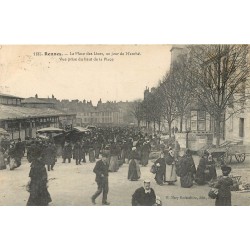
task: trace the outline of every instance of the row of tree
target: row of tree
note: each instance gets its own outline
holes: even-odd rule
[[[167,121],[171,137],[171,130],[172,122],[178,118],[180,122],[180,132],[182,132],[182,125],[184,117],[190,110],[190,104],[197,103],[201,109],[209,113],[215,122],[216,145],[220,145],[221,131],[221,123],[233,115],[243,111],[246,107],[246,101],[249,97],[249,81],[248,81],[250,70],[248,59],[248,45],[190,45],[183,48],[184,53],[180,54],[176,60],[172,64],[169,72],[165,74],[159,82],[157,86],[144,96],[144,100],[135,102],[133,106],[133,113],[137,120],[140,127],[140,121],[145,121],[148,127],[150,123],[157,124],[160,131],[161,122]]]

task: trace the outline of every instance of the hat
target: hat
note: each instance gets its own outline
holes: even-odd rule
[[[224,170],[226,172],[230,172],[231,171],[231,167],[227,166],[228,165],[223,165],[221,168],[221,169],[224,173]]]
[[[136,149],[136,147],[134,147],[133,146],[132,151],[135,151]]]
[[[149,179],[145,179],[144,182],[145,183],[150,183],[150,180]]]

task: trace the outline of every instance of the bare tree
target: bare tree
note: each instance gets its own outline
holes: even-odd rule
[[[183,120],[184,116],[188,109],[193,97],[192,92],[192,88],[189,79],[188,72],[189,74],[188,68],[188,64],[187,55],[180,55],[178,61],[172,65],[171,73],[170,74],[170,78],[172,82],[173,90],[175,97],[174,99],[175,103],[180,119],[180,132],[182,132],[182,128]]]
[[[131,102],[131,112],[136,119],[138,124],[138,127],[140,127],[140,124],[144,117],[144,111],[143,109],[142,102],[138,100],[136,102],[135,100],[132,104]]]
[[[248,49],[248,45],[194,45],[189,47],[190,52],[189,55],[189,80],[192,85],[192,91],[194,91],[195,95],[202,106],[214,119],[216,123],[216,146],[219,146],[221,135],[221,123],[225,116],[226,111],[230,108],[232,114],[240,112],[245,109],[244,105],[246,98],[246,90],[249,86],[247,80],[250,70],[247,61]]]
[[[161,82],[160,87],[159,85],[160,90],[159,90],[162,95],[163,115],[166,120],[167,120],[169,131],[169,135],[171,138],[171,131],[172,123],[178,116],[178,114],[176,104],[176,100],[174,85],[173,81],[171,81],[171,74],[166,74]]]

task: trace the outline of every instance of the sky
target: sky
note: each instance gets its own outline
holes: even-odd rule
[[[15,95],[26,98],[38,94],[38,97],[45,98],[54,95],[58,100],[67,99],[91,100],[95,105],[100,98],[104,101],[130,101],[143,98],[143,93],[146,87],[153,87],[157,86],[158,82],[169,69],[171,58],[171,45],[2,45],[0,48],[0,92]]]

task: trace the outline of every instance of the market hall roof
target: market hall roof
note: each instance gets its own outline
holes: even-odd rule
[[[24,99],[24,98],[11,95],[0,93],[0,97],[7,98],[20,99]]]
[[[45,108],[31,108],[16,106],[0,105],[0,120],[17,119],[23,119],[39,117],[46,117],[59,116],[72,115],[76,115],[74,114],[69,114],[63,111],[55,110],[57,109]]]

